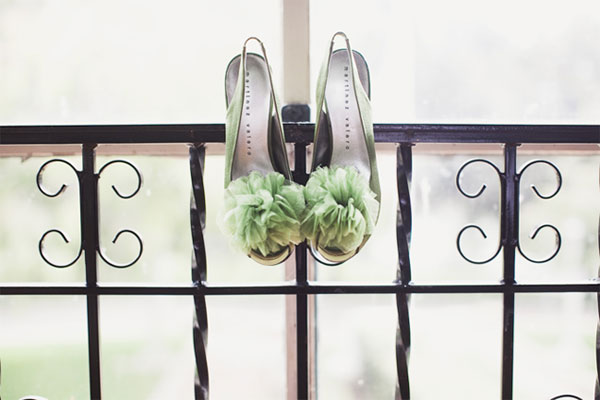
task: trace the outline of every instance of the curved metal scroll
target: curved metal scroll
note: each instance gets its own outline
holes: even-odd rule
[[[502,248],[502,243],[500,242],[495,253],[490,257],[486,259],[482,260],[474,260],[470,258],[465,255],[460,244],[462,235],[466,231],[470,229],[475,229],[480,232],[480,233],[484,239],[487,239],[487,236],[483,230],[480,226],[471,224],[466,226],[462,228],[457,236],[456,243],[457,249],[459,253],[464,259],[473,264],[482,265],[480,264],[485,264],[495,259],[500,252]]]
[[[127,229],[123,229],[116,234],[112,241],[113,245],[123,233],[128,233],[134,236],[138,242],[139,246],[138,253],[134,260],[128,263],[118,264],[112,261],[106,257],[103,253],[101,249],[98,250],[98,254],[103,261],[109,265],[116,268],[126,268],[131,266],[137,262],[140,258],[142,254],[143,250],[143,243],[139,235],[135,232],[131,230]]]
[[[460,193],[466,197],[473,199],[479,197],[486,190],[487,186],[485,182],[475,194],[469,194],[461,187],[461,176],[466,167],[475,163],[482,163],[491,166],[501,180],[503,175],[496,165],[489,161],[484,159],[473,159],[463,164],[456,174],[456,186]],[[487,240],[487,235],[480,226],[471,224],[462,228],[457,236],[456,243],[457,249],[462,258],[470,263],[479,265],[488,263],[497,257],[502,248],[502,242],[499,241],[497,249],[491,257],[483,260],[474,260],[466,256],[466,255],[461,246],[461,239],[464,232],[470,229],[475,229],[480,232],[483,238]]]
[[[206,215],[205,194],[203,182],[203,172],[205,153],[205,148],[203,144],[194,143],[190,148],[189,153],[190,170],[192,183],[192,195],[190,207],[190,218],[193,244],[192,263],[192,280],[195,285],[203,285],[206,280],[207,275],[206,254],[203,233],[205,226]],[[209,380],[206,350],[208,335],[207,309],[204,295],[194,295],[193,341],[196,365],[194,391],[196,400],[207,400],[209,396]]]
[[[562,243],[562,239],[560,233],[556,227],[550,224],[545,224],[536,228],[534,232],[530,236],[531,239],[534,240],[539,232],[544,228],[548,228],[554,231],[556,243],[554,252],[548,257],[544,259],[539,260],[533,259],[526,255],[523,251],[520,245],[520,240],[517,244],[517,249],[522,256],[529,261],[533,263],[545,263],[551,260],[556,257],[560,250]]]
[[[98,248],[98,254],[105,263],[116,268],[126,268],[131,266],[139,260],[143,252],[143,243],[139,235],[135,232],[129,229],[123,229],[116,234],[112,241],[113,244],[116,243],[120,236],[125,233],[132,235],[138,241],[138,253],[132,261],[127,263],[116,263],[111,260],[103,253],[102,248]],[[97,176],[100,178],[103,171],[110,166],[119,163],[129,166],[135,173],[137,178],[137,185],[134,191],[130,194],[124,195],[117,189],[115,185],[111,185],[111,187],[117,196],[123,199],[129,199],[135,196],[141,188],[143,180],[140,172],[136,166],[130,162],[125,160],[112,160],[103,165],[99,170]]]
[[[412,152],[410,144],[400,144],[397,148],[397,177],[398,203],[396,229],[396,234],[399,263],[397,273],[397,281],[404,285],[410,284],[411,279],[411,272],[409,252],[411,238],[412,222],[410,192],[410,185],[412,174]],[[408,400],[410,396],[410,390],[408,370],[408,365],[411,343],[409,309],[410,295],[406,293],[396,293],[396,299],[398,322],[396,336],[396,356],[397,376],[396,399],[401,400]]]
[[[461,194],[462,194],[466,197],[471,198],[477,198],[486,190],[487,186],[484,183],[476,194],[469,194],[464,191],[460,183],[460,178],[465,168],[472,164],[477,163],[482,163],[486,164],[490,166],[495,170],[499,177],[503,176],[501,172],[497,166],[488,160],[482,159],[473,159],[463,164],[457,173],[456,178],[456,185]]]
[[[138,180],[138,183],[136,188],[131,194],[127,195],[122,195],[115,186],[116,185],[111,185],[112,189],[117,195],[119,197],[123,199],[129,199],[133,197],[138,193],[141,188],[143,180],[142,176],[138,169],[135,165],[128,161],[124,160],[112,160],[101,167],[98,173],[99,178],[105,169],[111,165],[115,164],[120,163],[124,164],[132,168],[136,175]]]
[[[561,248],[562,240],[559,230],[554,226],[550,224],[543,224],[535,229],[534,232],[529,236],[533,241],[540,231],[545,228],[551,229],[555,234],[555,248],[552,254],[548,257],[543,259],[537,260],[527,256],[520,246],[520,239],[517,244],[517,250],[525,259],[533,263],[537,263],[539,264],[548,262],[557,256]],[[550,166],[554,170],[557,180],[557,185],[555,190],[548,195],[544,195],[539,192],[536,186],[532,184],[531,187],[532,191],[540,198],[545,200],[550,199],[556,196],[562,187],[562,177],[558,168],[552,163],[546,160],[533,160],[525,165],[517,175],[519,180],[526,170],[533,165],[538,164],[542,164]]]
[[[79,171],[69,162],[65,160],[61,159],[51,159],[42,164],[39,169],[36,175],[36,182],[37,186],[41,193],[48,197],[57,197],[66,190],[67,186],[66,184],[62,184],[62,185],[58,191],[54,193],[50,193],[46,191],[43,187],[42,183],[43,179],[43,174],[45,170],[50,164],[55,163],[61,163],[66,165],[70,167],[74,171],[77,176],[79,176]]]
[[[41,257],[46,263],[53,267],[58,268],[65,268],[70,266],[74,264],[80,258],[83,251],[83,246],[80,244],[79,250],[77,256],[69,262],[65,264],[58,264],[51,261],[45,256],[43,251],[44,245],[44,241],[47,236],[52,233],[56,233],[60,235],[66,244],[70,242],[63,232],[57,229],[50,229],[43,234],[38,244],[38,250]]]
[[[558,168],[552,163],[546,160],[533,160],[522,167],[521,171],[517,174],[521,177],[527,169],[533,165],[538,164],[544,164],[550,166],[554,171],[556,175],[557,179],[557,186],[555,190],[549,195],[542,195],[538,190],[536,186],[532,184],[531,187],[532,191],[539,197],[542,199],[550,199],[557,195],[560,190],[562,186],[562,177],[560,172]]]
[[[569,394],[564,394],[553,397],[549,400],[567,399],[570,399],[583,400],[583,399],[577,396]]]
[[[44,195],[51,198],[57,197],[67,189],[67,185],[63,183],[57,191],[53,193],[46,190],[42,184],[44,172],[49,165],[55,163],[61,163],[70,167],[75,173],[78,179],[79,179],[80,172],[68,161],[60,159],[51,159],[41,165],[36,175],[36,184],[40,192]],[[55,268],[66,268],[76,263],[81,256],[83,249],[81,241],[77,255],[69,262],[61,264],[53,262],[44,254],[44,241],[49,234],[56,233],[61,237],[66,244],[70,242],[66,235],[60,229],[50,229],[42,235],[38,243],[38,250],[41,257],[46,263]]]

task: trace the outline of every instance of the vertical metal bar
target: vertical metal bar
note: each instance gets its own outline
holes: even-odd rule
[[[98,187],[97,189],[98,177],[95,172],[95,152],[96,144],[83,144],[82,151],[82,169],[78,174],[80,185],[80,209],[82,245],[85,259],[87,297],[88,350],[89,364],[90,395],[93,400],[101,399],[100,361],[99,338],[99,324],[97,282],[97,253],[99,245]]]
[[[308,298],[308,353],[309,351],[308,368],[309,400],[317,400],[317,389],[318,385],[317,378],[317,307],[316,296],[313,295]],[[307,259],[308,277],[309,282],[317,280],[316,261],[313,257]]]
[[[299,290],[296,296],[296,376],[297,399],[305,400],[309,399],[310,388],[309,387],[309,341],[309,330],[308,297],[306,293],[301,290]],[[307,143],[298,142],[294,144],[294,162],[293,179],[296,183],[305,184],[309,178],[306,172],[306,151]],[[296,276],[296,285],[300,289],[305,288],[308,283],[307,250],[306,243],[301,243],[295,248]],[[304,104],[285,105],[282,110],[282,117],[285,122],[305,122],[310,120],[310,109],[308,105]]]
[[[596,295],[597,305],[598,319],[596,337],[596,378],[594,394],[594,400],[600,400],[600,292],[597,292]],[[599,217],[598,226],[598,242],[597,240],[599,253],[600,255],[600,219]],[[600,270],[597,275],[600,279]],[[600,173],[599,175],[599,181],[600,179]]]
[[[203,182],[203,174],[205,155],[205,148],[203,144],[195,143],[190,147],[189,154],[190,169],[192,184],[192,197],[190,207],[190,218],[193,244],[192,263],[192,268],[191,272],[193,284],[197,287],[205,285],[207,274],[206,254],[203,233],[205,226],[206,217],[205,194]],[[208,326],[205,296],[199,293],[194,296],[193,342],[196,366],[194,387],[195,399],[207,400],[209,396],[209,377],[206,350],[208,335]]]
[[[594,393],[594,400],[600,400],[600,292],[596,293],[597,308],[598,318],[599,320],[597,324],[596,341],[595,357],[596,361],[596,379]],[[600,244],[600,225],[599,227],[598,238]],[[598,275],[600,278],[600,270]]]
[[[296,297],[296,313],[297,323],[296,330],[297,344],[297,395],[298,399],[308,399],[309,388],[308,375],[309,368],[308,363],[308,355],[309,351],[308,344],[308,314],[307,293],[298,293]],[[296,247],[295,258],[296,256],[296,284],[300,287],[306,287],[308,282],[307,279],[307,252],[306,243],[302,243]],[[295,143],[295,159],[294,180],[298,182],[306,182],[306,144],[302,143]]]
[[[518,244],[519,220],[519,177],[516,171],[517,144],[506,144],[504,148],[505,164],[505,172],[501,176],[501,236],[503,243],[503,260],[504,270],[503,283],[504,287],[503,328],[502,371],[502,400],[513,399],[513,368],[514,346],[514,327],[515,295],[514,291],[515,277],[515,251]]]
[[[297,315],[297,391],[298,399],[308,399],[308,317],[307,296],[304,292],[297,295],[296,311]],[[296,282],[299,287],[307,286],[306,265],[307,261],[306,252],[306,244],[302,243],[296,247]]]
[[[298,367],[297,353],[296,349],[297,345],[297,317],[296,306],[297,308],[296,296],[291,296],[287,295],[285,300],[286,308],[286,349],[287,367],[286,379],[287,393],[286,400],[292,400],[297,399],[298,389],[297,385]],[[316,317],[315,296],[308,296],[307,301],[308,356],[308,373],[309,399],[316,399]],[[285,281],[294,280],[296,275],[296,259],[289,258],[285,263]],[[309,282],[315,280],[315,270],[314,259],[307,257],[307,278]]]
[[[286,341],[286,400],[295,400],[297,397],[297,366],[296,347],[297,343],[296,336],[296,327],[297,323],[296,312],[296,300],[295,296],[285,296]],[[296,269],[295,258],[290,257],[285,262],[285,281],[291,281],[295,279]]]
[[[397,166],[396,164],[398,201],[396,229],[398,257],[397,283],[406,286],[410,284],[411,278],[411,272],[409,252],[412,224],[412,216],[410,194],[410,184],[412,177],[412,144],[400,144],[397,148]],[[410,391],[408,369],[408,363],[410,351],[410,328],[409,309],[410,295],[406,293],[397,293],[396,302],[398,317],[398,322],[396,336],[396,357],[397,375],[396,400],[410,400]]]

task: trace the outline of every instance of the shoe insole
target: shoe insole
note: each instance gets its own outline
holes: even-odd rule
[[[233,95],[238,79],[243,78],[244,94],[241,118],[233,160],[231,180],[247,175],[251,171],[257,171],[266,174],[274,171],[271,161],[268,145],[268,134],[271,121],[271,90],[267,66],[264,59],[254,54],[247,54],[245,77],[235,77],[239,72],[239,58],[233,61],[228,68],[226,84],[226,90],[229,101]]]
[[[371,172],[364,131],[359,111],[353,84],[354,79],[350,65],[349,53],[344,50],[334,52],[331,56],[329,67],[329,74],[325,91],[325,105],[330,121],[330,127],[332,138],[332,153],[330,165],[335,166],[354,166],[369,182]],[[355,65],[365,61],[355,56]]]

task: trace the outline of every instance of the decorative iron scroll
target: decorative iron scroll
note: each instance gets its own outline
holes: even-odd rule
[[[128,195],[124,195],[119,192],[115,185],[111,185],[112,189],[117,195],[119,197],[123,199],[129,199],[133,197],[138,193],[141,188],[143,181],[142,175],[136,166],[130,162],[125,160],[112,160],[100,168],[98,172],[98,177],[100,177],[102,173],[105,169],[111,165],[117,164],[119,163],[124,164],[128,166],[135,172],[138,182],[136,188],[132,193]]]
[[[129,229],[123,229],[116,234],[112,241],[113,245],[117,241],[122,234],[127,233],[134,237],[137,240],[139,248],[138,253],[134,259],[128,263],[118,264],[108,259],[103,253],[102,248],[98,248],[98,254],[103,261],[109,265],[116,268],[126,268],[131,266],[137,262],[141,256],[143,251],[143,244],[139,235],[135,232]],[[122,199],[129,199],[135,196],[141,188],[143,181],[141,173],[135,165],[128,161],[124,160],[112,160],[102,166],[99,170],[97,175],[99,179],[102,175],[102,172],[108,167],[115,164],[123,164],[130,167],[135,172],[137,180],[137,184],[135,190],[131,193],[127,195],[123,195],[116,187],[115,185],[111,185],[111,187],[117,196]]]
[[[501,181],[503,178],[503,173],[491,162],[484,159],[475,159],[464,163],[458,171],[456,177],[456,185],[459,192],[467,198],[474,199],[482,195],[487,188],[487,184],[482,184],[479,190],[474,194],[467,193],[461,186],[461,176],[464,170],[470,165],[477,163],[482,163],[491,167],[495,171]],[[466,226],[461,229],[457,236],[456,243],[457,249],[459,253],[464,259],[473,264],[485,264],[493,260],[500,252],[502,248],[502,241],[499,242],[496,250],[492,256],[483,260],[474,260],[466,256],[461,245],[461,240],[463,233],[470,229],[477,229],[484,239],[487,239],[487,235],[480,226],[471,224]]]
[[[560,233],[556,227],[550,224],[543,224],[534,230],[530,237],[533,240],[542,229],[548,228],[554,231],[555,235],[556,244],[554,252],[548,257],[544,259],[538,260],[533,259],[525,254],[520,245],[520,241],[517,245],[517,250],[524,258],[533,263],[545,263],[553,259],[558,253],[561,247],[562,241]],[[540,198],[545,200],[550,199],[556,196],[562,187],[562,177],[558,168],[551,162],[544,160],[535,160],[528,163],[523,167],[518,175],[519,180],[521,177],[528,168],[535,164],[542,164],[550,166],[554,171],[557,178],[557,185],[555,190],[548,195],[542,195],[538,190],[535,185],[531,185],[532,191]]]
[[[57,191],[53,193],[46,190],[43,185],[43,174],[48,166],[54,163],[61,163],[70,167],[75,173],[79,181],[80,178],[80,172],[72,164],[65,160],[59,159],[51,159],[42,164],[36,175],[36,183],[39,190],[45,196],[52,198],[57,197],[63,193],[67,189],[67,185],[63,183]],[[49,260],[44,253],[44,242],[47,236],[54,233],[58,234],[62,238],[65,243],[69,243],[70,241],[66,235],[59,229],[50,229],[43,234],[40,239],[38,245],[38,250],[41,257],[46,263],[56,268],[65,268],[71,266],[80,258],[83,251],[83,245],[81,240],[77,255],[69,262],[61,264],[55,263]]]
[[[204,285],[207,277],[207,270],[205,246],[203,235],[206,218],[205,194],[203,182],[203,172],[205,156],[205,146],[197,143],[190,146],[189,154],[190,169],[192,184],[192,194],[190,208],[190,215],[193,247],[192,260],[192,280],[195,285]],[[208,335],[207,310],[204,295],[194,295],[193,343],[196,366],[194,387],[195,399],[207,400],[209,396],[209,380],[206,350]]]
[[[412,224],[410,192],[410,186],[412,175],[412,150],[410,144],[402,144],[397,147],[397,164],[396,168],[397,176],[398,205],[397,214],[396,232],[398,256],[397,282],[403,285],[408,285],[411,280],[411,273],[409,252],[411,237]],[[410,295],[405,293],[396,293],[396,299],[398,322],[396,336],[396,357],[397,375],[396,400],[408,400],[410,396],[410,389],[408,371],[408,363],[410,352],[410,328],[409,309]]]
[[[497,166],[488,160],[482,159],[475,159],[464,163],[458,171],[456,177],[456,184],[457,188],[461,194],[468,198],[473,199],[482,195],[488,186],[484,183],[476,193],[469,193],[464,190],[461,184],[461,176],[464,170],[470,165],[477,163],[482,163],[491,167],[496,172],[503,190],[507,178],[505,173],[501,172]],[[491,256],[482,260],[474,260],[466,255],[461,245],[461,240],[464,233],[468,230],[474,229],[479,232],[484,239],[488,239],[485,231],[478,225],[471,224],[462,228],[457,235],[456,244],[457,249],[462,258],[473,264],[486,264],[496,258],[502,249],[504,244],[508,238],[502,236],[502,232],[497,248]],[[543,224],[535,229],[529,237],[533,240],[536,238],[539,232],[546,228],[554,231],[556,240],[555,249],[549,257],[540,260],[532,258],[525,253],[521,247],[520,240],[516,240],[516,247],[519,253],[527,260],[533,263],[545,263],[550,261],[559,253],[562,243],[560,232],[554,225],[548,224]],[[544,160],[535,160],[526,164],[515,177],[517,183],[516,188],[518,190],[521,177],[528,168],[535,164],[542,164],[550,166],[555,172],[557,179],[557,185],[554,191],[547,195],[542,195],[535,185],[531,185],[532,191],[540,198],[545,200],[550,199],[557,195],[562,186],[562,177],[558,168],[551,162]],[[501,201],[505,202],[506,200],[503,194]],[[504,210],[504,203],[499,209]],[[517,219],[518,217],[518,207],[517,209]]]
[[[128,166],[135,172],[137,179],[136,189],[130,194],[124,195],[112,184],[112,188],[118,197],[125,199],[133,198],[139,191],[142,185],[142,177],[140,171],[130,162],[123,160],[114,160],[107,163],[99,170],[97,174],[93,174],[94,181],[94,199],[84,199],[81,190],[83,175],[82,171],[77,170],[70,162],[60,159],[52,159],[42,164],[37,173],[36,178],[36,184],[41,193],[48,197],[52,198],[57,197],[67,189],[67,185],[63,183],[59,189],[55,192],[48,191],[42,184],[44,172],[49,165],[55,163],[61,163],[70,167],[75,173],[77,177],[80,190],[80,196],[79,201],[83,208],[83,202],[92,201],[95,207],[97,207],[98,201],[97,182],[104,170],[109,166],[118,163],[124,164]],[[58,229],[50,229],[42,235],[38,244],[38,250],[41,257],[46,263],[56,268],[65,268],[71,266],[79,260],[84,250],[82,241],[80,239],[80,245],[76,256],[70,262],[59,264],[50,260],[44,252],[44,242],[47,236],[51,234],[58,234],[66,244],[70,242],[65,233]],[[143,251],[143,244],[139,235],[135,232],[129,229],[123,229],[117,233],[111,243],[115,243],[122,234],[128,234],[132,236],[137,240],[139,248],[138,252],[133,261],[122,264],[118,264],[112,261],[106,256],[98,245],[96,251],[102,260],[112,267],[119,268],[126,268],[131,266],[139,260]],[[97,210],[95,210],[96,219],[98,215]],[[83,223],[82,225],[82,238],[83,236]],[[83,221],[81,215],[79,220]]]

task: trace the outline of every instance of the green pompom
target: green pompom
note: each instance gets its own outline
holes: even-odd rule
[[[368,181],[353,167],[321,167],[312,172],[304,190],[307,206],[301,229],[303,234],[310,240],[318,240],[321,247],[337,250],[347,253],[356,249],[362,242],[365,235],[370,235],[374,228],[378,214],[379,206],[375,193],[370,189]]]
[[[292,182],[286,182],[283,174],[272,172],[265,176],[258,172],[254,171],[247,176],[241,177],[229,183],[225,191],[225,204],[224,225],[225,231],[233,237],[233,241],[247,253],[251,250],[261,253],[264,257],[277,253],[290,244],[299,244],[303,239],[300,232],[300,221],[305,205],[302,187]]]

